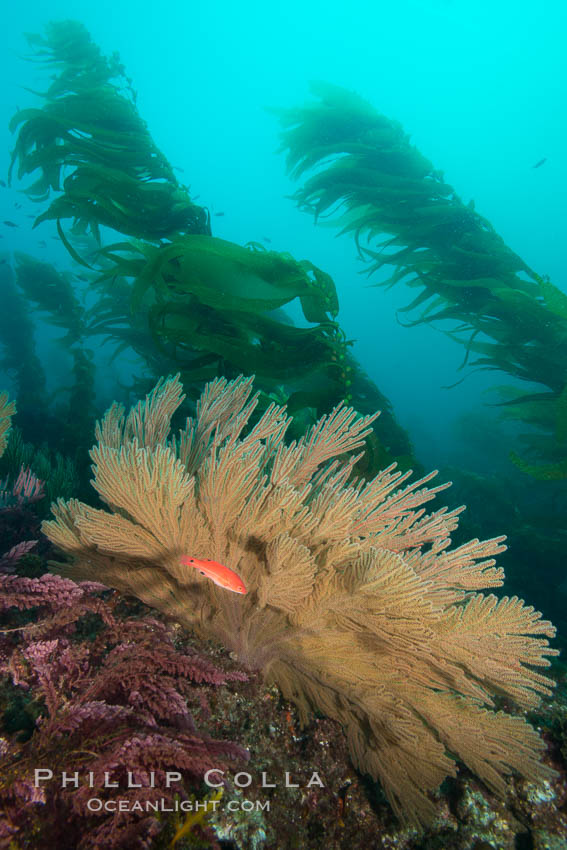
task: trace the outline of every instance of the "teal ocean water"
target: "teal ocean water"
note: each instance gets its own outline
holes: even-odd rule
[[[565,5],[436,0],[375,3],[103,3],[29,3],[7,9],[0,37],[0,390],[0,539],[2,698],[0,847],[427,848],[538,850],[567,846],[565,666],[560,654],[567,637],[567,295],[564,223],[567,219]]]

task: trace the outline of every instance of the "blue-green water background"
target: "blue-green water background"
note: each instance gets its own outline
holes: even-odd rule
[[[29,52],[22,33],[41,32],[47,20],[81,19],[105,54],[118,50],[138,93],[138,107],[158,145],[202,204],[212,210],[213,234],[237,242],[272,240],[268,246],[312,261],[334,277],[340,298],[340,321],[349,338],[355,339],[354,355],[393,404],[395,415],[410,434],[418,458],[426,469],[450,463],[477,472],[507,470],[509,441],[494,409],[485,407],[487,388],[512,383],[505,374],[472,374],[455,389],[443,389],[460,378],[463,349],[429,326],[402,328],[395,319],[396,310],[410,301],[403,285],[387,291],[370,287],[350,237],[336,238],[336,230],[317,226],[288,199],[295,186],[285,175],[283,156],[278,154],[278,122],[264,107],[294,106],[307,100],[309,80],[322,79],[356,90],[387,116],[400,121],[418,149],[440,169],[466,204],[473,198],[477,209],[530,266],[566,290],[567,192],[566,120],[567,68],[564,55],[567,26],[567,6],[558,0],[531,3],[446,0],[348,3],[292,2],[134,3],[135,2],[13,2],[4,13],[0,39],[0,170],[4,179],[13,142],[6,125],[16,110],[39,102],[26,88],[45,90],[45,68],[24,61]],[[16,179],[12,188],[0,189],[0,220],[13,220],[19,228],[1,227],[0,251],[23,250],[66,269],[71,263],[49,222],[32,231],[31,213],[40,209],[25,198]],[[57,332],[43,325],[38,342],[52,389],[68,383],[69,361],[53,340]],[[112,349],[97,351],[99,397],[105,407],[117,377],[125,377],[138,365],[134,355],[107,366]],[[2,386],[11,389],[9,376],[0,375]],[[532,166],[544,157],[548,160],[537,170]]]

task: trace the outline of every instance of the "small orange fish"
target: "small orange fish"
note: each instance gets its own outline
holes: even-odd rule
[[[187,556],[182,556],[180,560],[183,565],[196,568],[201,574],[211,579],[214,583],[223,588],[240,594],[246,594],[247,592],[245,585],[239,575],[229,568],[211,559],[200,559]]]

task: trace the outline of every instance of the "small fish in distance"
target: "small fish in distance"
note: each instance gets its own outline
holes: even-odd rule
[[[544,157],[535,164],[535,165],[531,168],[536,169],[540,167],[546,163],[547,159],[547,157]]]
[[[0,186],[3,186],[1,187],[6,188],[7,183],[3,180],[0,180]]]
[[[4,225],[11,227],[17,227],[19,226],[15,223],[9,220],[4,220]]]
[[[196,568],[200,573],[213,581],[214,583],[223,588],[240,594],[246,594],[247,590],[240,576],[232,570],[216,561],[209,559],[200,559],[187,556],[182,556],[180,560],[183,565]]]
[[[218,217],[221,217],[225,215],[225,213],[223,212],[215,212],[214,215]]]

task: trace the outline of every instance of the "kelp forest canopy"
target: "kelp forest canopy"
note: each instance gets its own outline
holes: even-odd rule
[[[205,382],[219,375],[255,374],[263,410],[273,401],[286,403],[300,430],[344,398],[362,413],[381,410],[366,461],[369,471],[376,471],[394,458],[405,468],[414,463],[408,438],[395,420],[389,403],[348,352],[351,344],[337,321],[339,306],[333,278],[311,263],[251,242],[244,247],[212,236],[209,211],[192,201],[190,187],[180,184],[171,165],[155,144],[136,107],[136,94],[116,54],[106,59],[80,23],[51,23],[43,36],[28,37],[36,59],[55,72],[38,108],[20,109],[10,124],[17,133],[10,171],[21,179],[34,175],[35,181],[26,189],[29,198],[48,205],[35,219],[34,227],[49,219],[55,220],[59,236],[74,260],[89,269],[83,275],[96,302],[83,312],[68,277],[25,256],[18,257],[17,279],[23,293],[59,325],[67,321],[67,338],[77,352],[89,337],[102,334],[115,345],[115,355],[132,348],[146,364],[145,386],[149,388],[156,376],[179,370],[188,395],[197,398]],[[306,326],[297,327],[281,309],[295,300],[300,304]],[[98,250],[86,257],[81,248],[87,234],[98,241]],[[117,232],[123,238],[106,245],[101,238],[101,226]]]
[[[305,180],[294,196],[300,208],[334,221],[341,233],[352,233],[360,257],[366,261],[369,276],[389,266],[391,274],[375,285],[390,286],[402,281],[417,294],[401,312],[419,313],[409,324],[449,320],[453,323],[447,333],[466,348],[464,363],[481,370],[496,370],[536,386],[523,390],[517,385],[499,388],[504,415],[531,426],[523,439],[527,449],[523,457],[511,455],[517,467],[537,478],[551,480],[567,477],[567,296],[543,276],[537,274],[505,244],[489,222],[475,210],[474,203],[464,204],[442,175],[412,144],[400,124],[382,115],[365,99],[340,87],[320,82],[311,85],[315,100],[303,107],[278,110],[283,129],[281,136],[290,175]]]

